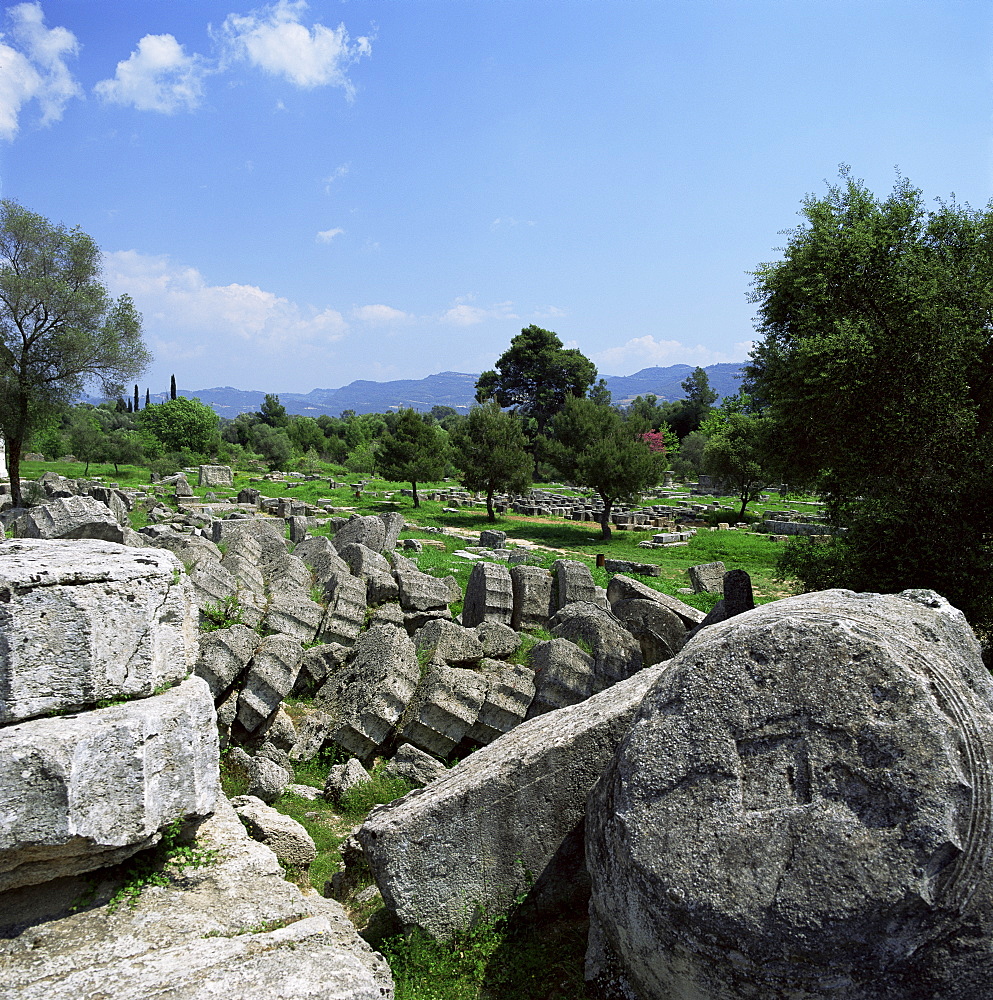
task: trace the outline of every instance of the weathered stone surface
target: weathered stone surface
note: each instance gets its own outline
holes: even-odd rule
[[[325,681],[328,676],[342,666],[347,656],[348,648],[339,643],[324,643],[304,649],[299,664],[299,669],[292,693],[298,696],[313,695]]]
[[[649,665],[667,660],[681,650],[686,640],[686,630],[678,616],[659,602],[645,599],[630,599],[615,603],[612,607],[612,612],[624,626],[639,642],[644,664]]]
[[[270,848],[279,860],[294,868],[305,868],[316,858],[316,848],[314,842],[303,826],[296,821],[272,808],[260,799],[250,795],[234,797],[230,802],[252,838]]]
[[[451,598],[448,585],[445,581],[419,571],[395,568],[393,574],[399,589],[399,599],[402,609],[409,611],[425,611],[446,608]]]
[[[201,613],[209,605],[223,605],[228,598],[237,596],[239,590],[238,583],[232,574],[220,563],[208,558],[200,558],[191,568],[188,575],[193,588],[193,598]]]
[[[356,542],[340,545],[337,552],[348,566],[350,572],[367,583],[378,577],[392,578],[392,568],[388,560],[379,552],[363,544]]]
[[[640,644],[610,612],[590,603],[576,603],[559,610],[549,623],[552,634],[557,637],[586,643],[592,651],[594,659],[594,692],[630,676],[642,668],[643,664]]]
[[[587,833],[594,931],[587,975],[597,980],[623,968],[628,988],[644,1000],[691,996],[702,1000],[782,996],[847,1000],[976,1000],[987,995],[993,971],[993,878],[988,865],[993,794],[993,686],[965,617],[929,591],[882,595],[830,591],[777,601],[712,626],[699,634],[670,665],[646,697],[629,735],[590,799]]]
[[[263,623],[264,630],[283,633],[298,639],[303,643],[309,643],[313,641],[325,615],[325,608],[300,591],[276,589],[269,600]]]
[[[414,645],[406,633],[389,625],[378,625],[364,632],[355,643],[351,661],[329,678],[315,699],[315,707],[333,719],[328,738],[363,761],[368,759],[386,739],[413,695],[420,676]]]
[[[553,564],[552,573],[556,583],[556,611],[572,603],[581,602],[597,604],[602,607],[605,603],[600,591],[594,583],[590,569],[586,564],[571,560],[556,560]]]
[[[238,720],[246,730],[253,733],[279,706],[280,702],[292,689],[297,675],[302,649],[301,641],[285,635],[275,634],[264,638],[255,653],[249,666],[244,686],[239,696],[238,707]]]
[[[466,590],[462,618],[466,627],[472,628],[484,621],[509,624],[512,618],[514,606],[513,589],[509,570],[504,564],[480,562],[474,565],[470,574]]]
[[[181,880],[166,888],[145,889],[135,907],[119,906],[112,913],[105,904],[117,884],[100,882],[94,906],[70,913],[71,902],[94,888],[80,879],[60,879],[45,886],[34,886],[0,895],[0,982],[17,1000],[103,1000],[110,993],[121,1000],[147,1000],[152,997],[189,1000],[219,997],[241,1000],[327,1000],[330,996],[358,1000],[391,1000],[392,982],[386,962],[361,940],[339,904],[315,895],[306,895],[285,877],[274,852],[250,838],[228,802],[220,796],[216,812],[198,828],[196,845],[216,852],[214,863],[184,870]]]
[[[204,680],[194,677],[162,694],[73,716],[30,720],[2,729],[3,766],[0,770],[0,891],[87,871],[122,860],[157,841],[158,831],[179,817],[208,815],[219,793],[217,736],[213,703]]]
[[[521,564],[513,566],[510,570],[513,591],[514,603],[511,626],[518,631],[545,626],[556,609],[556,602],[553,590],[553,578],[548,571],[540,567]]]
[[[150,695],[156,688],[184,679],[192,671],[197,651],[196,621],[190,585],[177,558],[165,550],[136,549],[106,541],[11,540],[0,543],[0,723],[9,723],[55,712],[75,711],[109,698]]]
[[[298,725],[296,742],[289,752],[291,762],[311,760],[319,754],[334,728],[334,718],[322,712],[315,712],[306,716]]]
[[[260,595],[265,592],[265,581],[261,567],[262,557],[262,548],[256,539],[251,535],[246,534],[237,538],[229,544],[221,560],[222,565],[245,587]]]
[[[371,812],[357,834],[387,906],[407,925],[419,925],[436,937],[446,937],[468,925],[479,908],[494,916],[505,911],[522,891],[549,901],[568,901],[581,908],[589,888],[583,872],[581,831],[587,792],[614,754],[645,692],[658,677],[660,668],[652,668],[581,704],[520,725],[496,742],[473,753],[430,785]]]
[[[293,592],[308,597],[314,584],[313,576],[303,560],[284,551],[264,564],[264,573],[268,589],[271,595]]]
[[[242,625],[236,625],[204,633],[200,636],[199,651],[195,672],[206,681],[215,700],[226,692],[246,668],[261,643],[261,638],[257,632]]]
[[[420,655],[427,656],[430,661],[451,665],[467,665],[476,664],[483,659],[484,652],[483,647],[476,634],[454,622],[441,619],[435,619],[425,625],[414,634],[415,647]]]
[[[725,606],[727,617],[731,617],[753,609],[755,605],[750,577],[746,570],[736,569],[725,573],[723,579],[723,590]]]
[[[19,537],[41,539],[93,539],[121,543],[125,540],[123,527],[104,504],[90,496],[70,496],[57,499],[45,504],[31,508],[15,524]]]
[[[216,545],[226,544],[229,552],[236,545],[239,539],[247,535],[252,537],[258,543],[260,551],[259,564],[264,577],[269,578],[271,565],[287,554],[287,541],[283,535],[283,522],[261,517],[250,518],[215,520],[211,523],[212,539]]]
[[[402,738],[417,747],[441,758],[448,758],[476,721],[486,695],[488,682],[484,675],[471,670],[432,664],[419,685],[408,711],[410,720],[403,730]]]
[[[387,512],[378,515],[383,522],[384,526],[384,539],[381,551],[386,552],[392,551],[396,547],[399,535],[405,525],[405,520],[402,515],[397,512]]]
[[[480,532],[479,544],[481,547],[493,549],[502,549],[506,542],[506,532],[493,529],[487,529]]]
[[[687,571],[690,579],[690,583],[695,593],[705,592],[723,594],[723,581],[725,570],[725,564],[720,561],[689,567]]]
[[[405,628],[406,617],[403,611],[399,604],[395,603],[385,603],[376,608],[372,614],[369,621],[370,626],[382,624],[389,624],[401,628]]]
[[[612,606],[619,601],[631,599],[644,599],[656,601],[677,615],[686,628],[691,628],[703,621],[706,613],[682,602],[676,598],[658,591],[632,578],[618,574],[611,578],[607,587],[608,600]]]
[[[198,487],[204,487],[233,486],[233,476],[231,468],[223,465],[200,465],[198,469]]]
[[[248,781],[247,794],[257,798],[265,803],[272,803],[279,797],[292,780],[293,775],[290,771],[264,756],[251,756],[246,763],[246,769]]]
[[[292,515],[286,519],[289,530],[289,539],[295,545],[303,541],[307,537],[309,525],[309,518],[305,515]]]
[[[383,520],[375,515],[355,517],[351,519],[335,532],[332,542],[336,549],[340,552],[343,547],[351,543],[359,543],[377,552],[382,552],[386,539],[386,526]]]
[[[593,692],[595,660],[567,638],[556,638],[549,641],[537,643],[531,650],[531,664],[534,671],[535,693],[527,713],[529,719],[554,710],[578,703],[590,697]]]
[[[350,789],[367,782],[370,776],[359,760],[353,757],[344,764],[333,765],[330,769],[323,790],[323,797],[333,803],[339,803],[346,792]]]
[[[476,721],[467,733],[468,737],[484,745],[492,742],[524,720],[535,694],[535,672],[529,667],[487,659],[480,665],[480,671],[488,683],[484,699]]]
[[[482,645],[485,656],[499,659],[503,659],[511,656],[520,648],[521,640],[519,635],[508,625],[495,622],[483,622],[476,626],[475,631]]]
[[[366,598],[366,587],[362,580],[345,572],[329,575],[325,585],[326,607],[317,637],[324,643],[338,643],[350,647],[355,641],[364,625],[367,605]]]
[[[403,743],[382,770],[385,775],[403,779],[415,787],[423,787],[446,773],[447,769],[440,761],[411,744]]]

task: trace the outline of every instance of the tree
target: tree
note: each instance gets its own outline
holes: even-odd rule
[[[141,339],[141,318],[127,294],[113,300],[100,280],[100,252],[91,238],[77,229],[68,230],[8,199],[0,202],[0,426],[6,439],[13,504],[21,504],[19,471],[21,452],[31,429],[49,413],[64,408],[95,379],[108,397],[121,394],[124,382],[144,371],[151,359]]]
[[[254,448],[262,455],[271,471],[286,469],[293,454],[292,444],[285,428],[276,428],[260,422],[255,428],[253,439]]]
[[[145,401],[145,405],[146,409],[151,405],[150,394],[150,389],[146,387]]]
[[[122,430],[115,430],[104,437],[102,451],[100,457],[114,466],[115,474],[119,473],[119,465],[124,464],[137,464],[143,459],[143,452],[140,441],[134,432]]]
[[[418,507],[417,483],[439,479],[443,476],[447,457],[447,449],[440,430],[429,424],[414,409],[401,409],[394,427],[381,438],[379,451],[376,457],[376,464],[383,477],[389,480],[411,482],[414,506]]]
[[[885,592],[924,587],[939,591],[983,628],[993,623],[993,506],[986,502],[993,441],[993,205],[979,211],[950,202],[926,210],[921,192],[899,176],[891,195],[879,200],[845,168],[824,197],[808,196],[803,203],[803,223],[790,232],[782,260],[758,267],[752,288],[761,336],[746,371],[746,389],[765,404],[776,425],[775,444],[789,482],[821,485],[830,523],[848,530],[829,545],[787,547],[780,565],[808,586],[830,585]]]
[[[601,520],[602,538],[607,541],[611,538],[610,518],[613,505],[618,501],[635,502],[643,491],[657,484],[667,466],[666,455],[653,452],[643,438],[645,426],[641,421],[585,398],[568,397],[562,411],[553,418],[550,425],[551,435],[545,446],[546,457],[569,482],[595,490],[603,504]]]
[[[536,419],[539,433],[543,433],[549,420],[562,409],[567,398],[584,396],[597,378],[597,370],[594,364],[577,349],[565,349],[555,333],[530,325],[512,340],[510,348],[497,360],[496,370],[484,371],[477,382],[476,399],[480,404],[493,397],[503,408],[515,408],[519,413]]]
[[[138,384],[134,385],[133,406],[133,412],[138,413],[139,411],[139,389]]]
[[[467,418],[451,431],[453,460],[461,472],[459,480],[466,489],[486,492],[488,520],[496,521],[493,505],[493,494],[498,490],[509,492],[523,492],[531,486],[535,462],[527,449],[528,444],[520,417],[503,412],[496,400],[491,400],[481,406],[473,407]]]
[[[104,438],[99,421],[94,414],[91,406],[73,408],[70,416],[69,437],[70,448],[76,459],[84,462],[84,475],[88,475],[89,464],[99,459],[103,452]]]
[[[289,426],[289,419],[285,407],[281,403],[278,395],[272,394],[266,394],[259,412],[259,417],[262,423],[272,427],[283,428]]]
[[[177,399],[177,392],[176,379],[173,373],[170,380],[170,399]]]
[[[136,419],[160,441],[167,451],[189,451],[199,455],[207,455],[213,453],[219,443],[219,424],[217,414],[197,398],[179,397],[142,411]]]
[[[697,366],[681,384],[685,397],[676,403],[667,419],[680,439],[692,432],[698,430],[709,414],[719,394],[711,388],[706,371]]]
[[[738,518],[743,520],[747,504],[758,499],[771,478],[765,463],[769,450],[767,445],[769,419],[737,412],[729,414],[718,432],[707,442],[703,454],[703,468],[711,475],[722,479],[726,487],[730,486],[741,503]]]

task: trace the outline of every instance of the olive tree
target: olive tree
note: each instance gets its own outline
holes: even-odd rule
[[[19,471],[21,452],[30,431],[50,414],[69,405],[94,380],[108,397],[120,396],[124,383],[145,370],[152,359],[141,338],[141,317],[128,295],[113,299],[100,279],[100,251],[92,239],[77,228],[68,229],[26,209],[14,200],[0,200],[0,427],[6,440],[13,503],[21,503]]]

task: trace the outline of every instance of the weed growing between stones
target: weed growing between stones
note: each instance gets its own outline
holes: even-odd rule
[[[208,632],[243,624],[243,610],[237,595],[227,595],[222,600],[212,604],[205,604],[201,612],[203,619],[200,626],[201,631]]]

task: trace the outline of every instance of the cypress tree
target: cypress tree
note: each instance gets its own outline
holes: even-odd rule
[[[146,409],[151,405],[150,396],[150,391],[147,387],[146,390],[145,405]]]
[[[139,389],[137,384],[134,387],[133,412],[139,412]]]
[[[170,394],[170,399],[174,400],[177,398],[177,394],[176,379],[174,373],[171,377]]]

